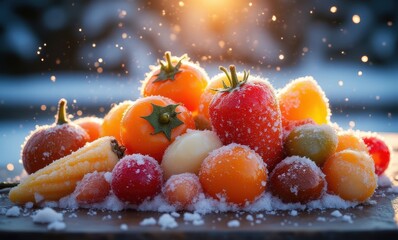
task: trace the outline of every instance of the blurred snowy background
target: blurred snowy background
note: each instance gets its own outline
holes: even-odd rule
[[[398,57],[398,2],[393,0],[373,1],[338,0],[334,1],[309,0],[249,1],[238,0],[128,1],[98,1],[2,0],[0,7],[0,182],[21,173],[23,167],[19,162],[20,147],[26,135],[38,124],[52,124],[58,99],[64,96],[69,102],[69,112],[76,117],[95,115],[102,118],[113,103],[138,97],[138,88],[149,68],[168,50],[177,56],[187,52],[193,61],[199,61],[211,77],[218,73],[218,65],[236,64],[238,70],[249,69],[252,73],[269,79],[276,88],[283,87],[289,80],[308,75],[314,76],[324,90],[331,103],[333,120],[343,127],[369,131],[398,132]]]

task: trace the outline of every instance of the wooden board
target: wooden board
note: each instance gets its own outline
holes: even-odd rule
[[[246,216],[251,213],[230,213],[210,214],[203,216],[204,224],[197,226],[184,222],[182,216],[176,219],[178,223],[178,228],[162,230],[159,225],[142,227],[138,224],[145,218],[152,217],[158,219],[162,213],[127,211],[118,212],[100,211],[91,212],[87,210],[68,211],[64,210],[64,220],[67,228],[61,231],[47,231],[47,225],[34,224],[30,216],[10,217],[0,214],[0,239],[77,239],[191,239],[307,239],[318,239],[322,238],[333,239],[398,239],[398,194],[388,192],[386,188],[379,188],[372,198],[378,204],[360,206],[352,209],[338,210],[343,214],[352,217],[351,223],[331,215],[332,210],[299,211],[297,216],[291,216],[288,211],[277,211],[275,215],[263,212],[264,218],[256,218],[257,213],[250,214],[256,219],[261,220],[256,223],[246,220]],[[393,185],[398,185],[398,134],[383,134],[393,149],[393,154],[389,169],[386,173],[393,181]],[[12,206],[5,194],[0,194],[0,207],[8,208]],[[241,223],[238,228],[228,228],[228,222],[237,219]],[[122,224],[127,224],[127,230],[120,229]]]

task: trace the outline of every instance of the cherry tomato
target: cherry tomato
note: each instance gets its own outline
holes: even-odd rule
[[[338,143],[337,147],[336,152],[339,152],[348,149],[359,151],[363,151],[368,152],[367,147],[362,138],[352,130],[348,130],[350,131],[344,131],[338,132]]]
[[[191,204],[197,201],[201,192],[202,194],[202,188],[200,184],[199,179],[195,174],[191,173],[183,173],[181,174],[173,175],[168,179],[163,188],[162,191],[165,198],[168,203],[175,206],[178,209],[184,209]]]
[[[193,112],[197,112],[199,105],[199,99],[208,83],[208,77],[206,72],[200,66],[189,61],[185,55],[179,59],[171,56],[170,52],[165,52],[166,63],[159,61],[159,65],[152,70],[147,76],[142,85],[142,93],[143,97],[157,95],[168,97],[178,103],[182,103],[187,109]]]
[[[84,204],[97,203],[102,201],[108,196],[111,189],[110,183],[107,182],[104,176],[105,172],[98,172],[96,171],[91,173],[86,174],[83,178],[77,185],[75,190],[73,194],[76,196],[76,201],[79,203]]]
[[[121,126],[121,137],[122,143],[126,148],[127,154],[138,153],[150,155],[160,163],[165,150],[175,139],[178,136],[184,133],[189,129],[194,129],[195,125],[191,113],[184,106],[180,105],[168,98],[161,96],[152,96],[139,99],[132,104],[129,109],[127,109],[122,119]]]
[[[296,156],[286,158],[278,164],[270,175],[269,184],[271,192],[276,196],[278,196],[284,203],[294,203],[298,202],[302,203],[306,203],[313,200],[319,199],[326,190],[325,186],[326,186],[325,176],[319,168],[314,162],[307,158]]]
[[[126,155],[117,163],[112,172],[111,188],[116,196],[122,201],[134,204],[139,204],[146,200],[154,197],[161,192],[161,188],[163,181],[162,171],[157,161],[155,161],[152,157],[139,154],[134,154],[132,155]]]
[[[370,154],[375,164],[375,171],[377,175],[381,175],[388,167],[390,160],[390,151],[386,143],[382,140],[380,136],[379,136],[375,134],[371,135],[367,135],[363,136],[364,143],[365,143]]]
[[[101,136],[111,136],[115,137],[118,142],[121,143],[120,131],[121,121],[124,113],[133,103],[133,101],[127,100],[113,106],[110,110],[105,116],[103,122],[101,126],[100,133]]]
[[[377,176],[375,172],[374,164],[369,154],[363,151],[356,151],[349,149],[347,149],[336,153],[329,158],[325,163],[322,169],[326,177],[328,191],[339,196],[345,200],[352,201],[363,202],[370,198],[374,193],[377,186]]]
[[[94,117],[85,117],[77,119],[73,122],[83,128],[88,134],[90,138],[89,142],[91,142],[99,138],[100,136],[100,131],[103,120],[102,118]]]
[[[246,146],[233,143],[226,146],[224,146],[211,152],[207,158],[202,163],[199,175],[199,179],[202,185],[204,192],[214,198],[242,206],[252,202],[262,194],[265,190],[268,176],[266,167],[260,156],[247,146]]]

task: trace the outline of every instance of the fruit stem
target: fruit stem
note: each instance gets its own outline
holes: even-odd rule
[[[58,105],[58,109],[56,117],[56,124],[59,125],[65,124],[69,122],[69,120],[67,116],[66,110],[67,106],[67,100],[63,98],[61,100],[60,98]]]
[[[170,51],[166,51],[165,53],[165,57],[167,62],[167,68],[166,66],[165,71],[170,72],[172,72],[174,70],[174,66],[172,64],[171,57],[171,53]]]
[[[160,82],[168,80],[175,80],[175,75],[181,72],[180,68],[183,60],[188,57],[185,55],[183,55],[175,66],[173,66],[171,56],[171,52],[166,50],[165,55],[166,63],[160,60],[158,61],[160,65],[160,69],[159,73],[154,76],[158,77],[153,81],[156,82]]]
[[[166,124],[170,122],[170,113],[166,112],[164,113],[162,113],[159,118],[159,122],[162,124]]]
[[[221,66],[218,68],[226,74],[230,86],[227,86],[224,81],[222,82],[223,86],[223,88],[221,89],[215,89],[216,91],[225,92],[230,92],[234,90],[239,88],[242,85],[247,82],[250,72],[245,70],[244,70],[243,74],[243,78],[242,81],[239,81],[237,74],[236,69],[234,65],[231,65],[229,66],[230,72],[229,74],[228,71],[225,67]]]
[[[176,108],[180,105],[178,104],[170,104],[166,106],[162,106],[151,103],[153,107],[152,113],[150,115],[146,116],[142,116],[142,118],[148,121],[150,125],[154,128],[154,132],[150,134],[153,135],[160,133],[163,133],[170,142],[171,140],[171,133],[173,129],[181,125],[181,124],[185,124],[176,116],[181,112],[176,112]]]

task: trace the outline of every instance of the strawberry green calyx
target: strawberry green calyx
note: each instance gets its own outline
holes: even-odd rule
[[[243,74],[244,73],[242,81],[239,81],[237,74],[236,69],[234,65],[229,65],[230,73],[228,73],[227,69],[221,66],[218,68],[225,73],[228,79],[230,86],[227,86],[223,80],[222,84],[223,82],[223,88],[221,89],[217,89],[217,91],[222,92],[231,92],[236,89],[237,89],[241,88],[239,87],[246,83],[250,74],[250,71],[248,71],[244,70]]]
[[[171,58],[171,54],[168,50],[165,54],[166,64],[159,60],[159,64],[161,65],[160,70],[160,72],[156,75],[157,77],[157,79],[153,81],[155,82],[159,82],[169,80],[175,80],[175,75],[181,72],[180,68],[182,63],[182,60],[186,57],[185,55],[180,58],[178,62],[175,66],[173,66]]]
[[[176,108],[180,105],[178,104],[171,104],[164,107],[157,105],[152,103],[151,105],[153,106],[153,110],[151,114],[147,116],[143,116],[142,118],[148,121],[154,129],[154,132],[150,134],[154,135],[162,132],[170,142],[171,140],[171,131],[175,128],[183,124],[183,123],[177,116],[180,112],[176,112]]]
[[[69,117],[68,119],[66,111],[67,105],[67,100],[63,98],[59,100],[58,107],[58,111],[56,117],[56,123],[57,125],[61,125],[64,124],[69,123]]]

